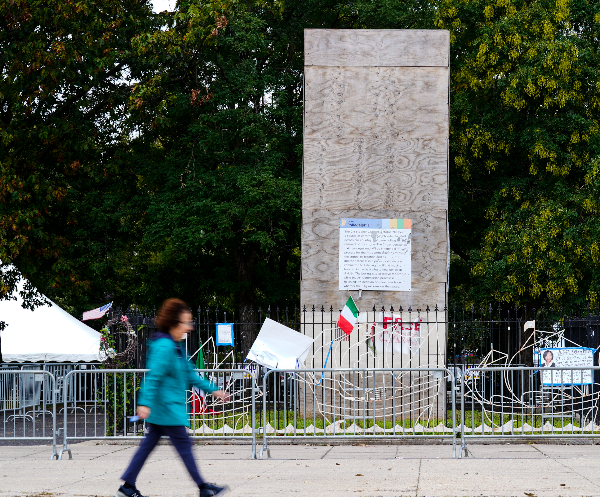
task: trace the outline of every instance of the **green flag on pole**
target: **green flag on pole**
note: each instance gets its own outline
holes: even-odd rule
[[[196,369],[205,369],[205,365],[202,348],[200,348],[197,355],[196,365]],[[199,373],[203,379],[204,377],[205,379],[205,374],[203,373]]]

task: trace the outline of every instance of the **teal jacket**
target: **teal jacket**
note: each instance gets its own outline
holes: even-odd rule
[[[138,399],[138,405],[149,407],[151,412],[147,422],[159,425],[174,426],[189,426],[189,418],[186,406],[186,391],[192,385],[210,394],[219,389],[209,381],[202,379],[194,370],[185,351],[166,333],[158,333],[156,339],[150,341],[147,359],[147,367],[150,371],[146,373]]]

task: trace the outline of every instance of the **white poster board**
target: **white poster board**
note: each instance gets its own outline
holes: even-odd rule
[[[339,290],[369,290],[392,291],[411,291],[411,230],[412,224],[410,219],[352,219],[346,218],[340,220],[339,265]]]
[[[590,367],[594,367],[594,349],[581,347],[579,348],[546,348],[540,349],[539,360],[539,364],[543,369],[541,370],[542,378],[542,385],[547,386],[574,385],[588,385],[593,383],[593,371],[588,369],[570,370],[553,370],[553,368],[570,367],[577,368]]]
[[[251,360],[256,362],[269,368],[292,369],[298,369],[302,367],[313,343],[314,339],[300,333],[279,323],[267,318],[263,324],[259,333],[247,356],[247,360]]]

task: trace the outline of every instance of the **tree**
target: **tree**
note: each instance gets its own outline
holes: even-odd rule
[[[119,183],[124,176],[119,152],[123,147],[122,124],[130,91],[128,80],[137,75],[136,62],[130,41],[135,34],[151,28],[153,20],[147,0],[50,1],[12,0],[0,3],[0,235],[0,269],[12,264],[42,292],[72,305],[101,298],[107,290],[96,283],[107,276],[107,264],[95,275],[95,269],[108,259],[112,248],[93,246],[100,240],[107,245],[119,236],[119,217],[106,221],[122,187]],[[7,296],[13,293],[15,278],[3,278],[2,295]]]
[[[0,172],[0,261],[14,264],[40,290],[75,314],[111,299],[120,304],[157,305],[166,295],[177,295],[196,305],[218,302],[241,311],[252,304],[296,300],[299,288],[300,189],[301,185],[303,33],[304,28],[431,28],[435,14],[431,4],[420,0],[334,1],[180,1],[176,12],[152,15],[145,0],[84,0],[80,2],[16,0],[0,6],[1,117]],[[9,278],[5,280],[4,295],[12,292]]]
[[[453,263],[451,278],[455,298],[479,302],[499,301],[533,305],[597,303],[600,281],[597,276],[600,257],[598,244],[599,226],[599,175],[600,138],[598,116],[600,101],[600,70],[598,44],[600,21],[600,4],[588,1],[510,0],[499,2],[488,0],[444,0],[438,14],[437,26],[451,31],[451,127],[450,220]]]
[[[202,3],[181,0],[178,12],[167,18],[168,29],[135,39],[141,59],[150,61],[145,79],[136,87],[132,98],[132,121],[143,130],[136,146],[148,196],[140,271],[144,271],[143,300],[151,301],[171,290],[184,299],[200,298],[202,304],[216,300],[242,312],[252,304],[297,301],[299,292],[302,130],[303,29],[314,27],[410,27],[426,9],[418,2],[228,2],[214,1]],[[432,23],[434,11],[427,10]]]

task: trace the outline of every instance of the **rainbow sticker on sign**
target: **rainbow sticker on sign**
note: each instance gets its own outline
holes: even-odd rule
[[[412,223],[410,219],[382,219],[382,229],[411,229]]]
[[[412,223],[411,219],[365,219],[343,218],[340,221],[339,283],[339,290],[411,291],[411,237]]]

